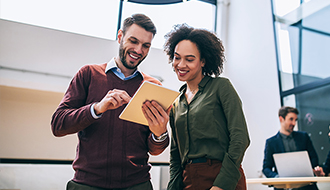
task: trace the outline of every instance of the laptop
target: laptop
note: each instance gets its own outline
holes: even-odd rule
[[[274,159],[277,170],[279,177],[314,177],[314,175],[311,164],[309,156],[307,151],[297,151],[295,152],[290,152],[273,154]]]

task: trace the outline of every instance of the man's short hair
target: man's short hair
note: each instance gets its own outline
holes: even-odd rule
[[[132,16],[125,19],[122,26],[122,29],[124,36],[126,32],[131,25],[136,24],[141,27],[145,29],[147,31],[152,33],[153,35],[153,37],[156,33],[156,28],[154,24],[149,17],[143,14],[133,14]]]
[[[285,120],[285,118],[288,113],[294,113],[298,115],[299,113],[297,109],[292,107],[286,106],[284,106],[280,108],[278,114],[279,116],[284,118]]]

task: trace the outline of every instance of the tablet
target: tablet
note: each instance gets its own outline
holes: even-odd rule
[[[143,103],[147,100],[152,101],[150,100],[154,100],[156,101],[166,110],[171,106],[180,93],[178,92],[162,86],[146,81],[144,81],[140,86],[122,112],[119,117],[121,119],[137,123],[144,125],[148,125],[148,123],[142,111],[142,107]]]

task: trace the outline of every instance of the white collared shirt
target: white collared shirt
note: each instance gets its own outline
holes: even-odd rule
[[[106,74],[109,70],[111,71],[117,76],[121,79],[124,80],[128,80],[135,77],[136,76],[140,73],[142,77],[143,77],[142,73],[138,69],[132,73],[133,74],[127,77],[125,77],[125,76],[117,65],[117,63],[116,63],[114,58],[112,58],[107,64],[105,71]]]
[[[133,72],[133,74],[127,77],[123,74],[115,61],[115,58],[112,58],[107,64],[105,71],[105,73],[111,71],[122,80],[128,80],[133,78],[139,74],[143,77],[142,73],[141,73],[138,68],[137,70]],[[97,116],[94,110],[94,108],[95,102],[91,107],[90,111],[91,111],[92,116],[96,119],[100,118],[102,115],[102,114],[98,116],[98,114]]]

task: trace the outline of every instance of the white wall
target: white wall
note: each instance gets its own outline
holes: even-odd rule
[[[253,178],[260,177],[261,173],[264,147],[266,138],[275,134],[279,128],[279,124],[277,116],[277,112],[280,106],[280,102],[276,63],[271,7],[270,1],[260,0],[245,1],[243,0],[231,0],[229,8],[229,14],[226,53],[227,51],[227,63],[225,66],[225,75],[229,77],[236,88],[242,100],[250,135],[251,143],[246,153],[243,163],[243,167],[248,178]]]

